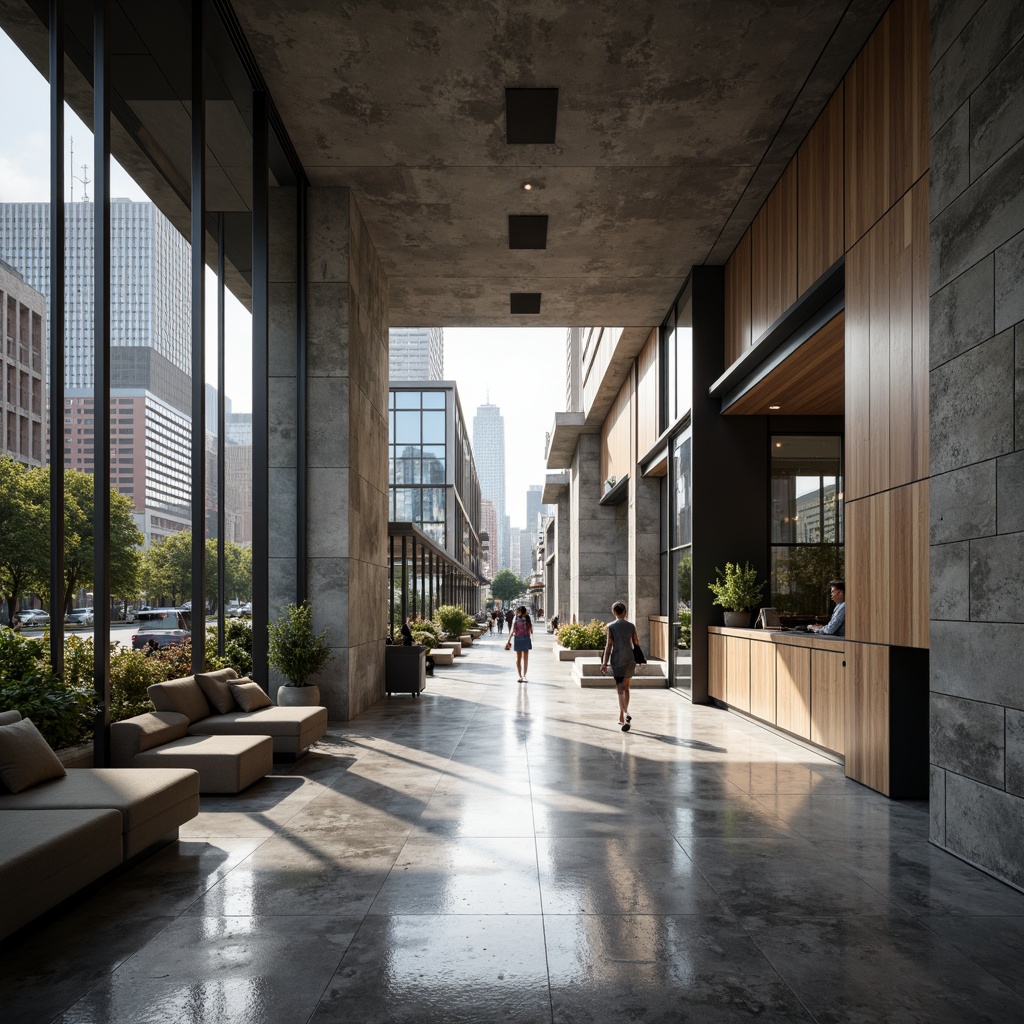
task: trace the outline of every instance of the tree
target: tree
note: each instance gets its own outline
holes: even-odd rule
[[[491,592],[494,597],[505,603],[509,602],[525,593],[528,584],[510,569],[502,569],[494,577],[491,584]]]
[[[190,531],[182,531],[153,542],[145,553],[143,575],[143,589],[153,598],[169,596],[174,605],[192,597],[192,544]]]
[[[48,496],[43,504],[38,503],[37,490],[26,467],[6,456],[0,459],[0,522],[2,526],[3,542],[0,546],[0,598],[6,600],[9,620],[13,619],[22,595],[39,578],[48,575],[49,517]]]

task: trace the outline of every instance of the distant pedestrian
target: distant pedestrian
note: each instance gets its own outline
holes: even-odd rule
[[[505,614],[505,621],[507,625],[510,632],[511,632],[512,627],[515,614],[510,607]]]
[[[504,617],[500,610],[495,612],[495,619],[499,636],[503,631],[504,621]]]
[[[532,648],[532,634],[533,630],[532,621],[525,606],[520,606],[509,626],[510,638],[506,645],[506,651],[512,646],[516,653],[516,665],[520,683],[527,683],[529,653]]]
[[[606,675],[610,665],[616,684],[619,712],[618,721],[623,732],[630,731],[632,718],[628,713],[631,679],[635,671],[635,662],[633,648],[639,641],[634,624],[626,619],[626,605],[620,601],[611,606],[615,618],[607,627],[607,640],[602,659],[601,672]]]

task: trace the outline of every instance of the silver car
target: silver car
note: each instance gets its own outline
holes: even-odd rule
[[[16,613],[17,617],[24,626],[39,626],[48,625],[50,621],[50,617],[49,613],[42,609],[30,609]]]

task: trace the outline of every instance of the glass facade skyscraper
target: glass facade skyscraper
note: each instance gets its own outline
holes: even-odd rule
[[[400,381],[439,380],[443,378],[443,329],[439,327],[406,327],[389,329],[389,381]]]
[[[509,566],[509,532],[506,524],[505,441],[504,421],[499,407],[488,403],[478,407],[473,423],[473,451],[480,481],[481,496],[493,501],[497,512],[498,532],[497,543],[492,542],[492,568],[495,572]]]

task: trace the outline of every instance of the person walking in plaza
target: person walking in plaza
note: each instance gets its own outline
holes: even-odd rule
[[[510,632],[511,633],[513,622],[515,615],[510,607],[505,613],[505,621],[507,625]]]
[[[495,621],[497,625],[497,630],[500,635],[503,631],[504,622],[504,618],[503,614],[500,610],[496,610],[494,614],[495,614]]]
[[[631,727],[632,716],[628,713],[630,694],[630,683],[635,671],[634,646],[640,644],[634,624],[626,619],[626,605],[620,601],[614,604],[611,609],[616,619],[607,625],[607,640],[602,659],[601,672],[606,675],[610,666],[615,681],[618,699],[619,713],[618,721],[623,732],[628,732]]]
[[[528,669],[529,653],[532,648],[532,634],[533,630],[532,621],[525,606],[519,606],[513,620],[509,625],[510,640],[506,643],[506,651],[512,646],[516,653],[516,665],[520,683],[525,683]]]

